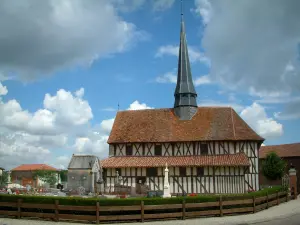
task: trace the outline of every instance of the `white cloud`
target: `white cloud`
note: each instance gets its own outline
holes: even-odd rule
[[[136,10],[141,9],[146,2],[146,0],[110,0],[114,5],[118,11],[125,12],[127,13],[132,12]]]
[[[174,71],[168,72],[160,76],[158,76],[155,78],[155,82],[160,83],[171,83],[176,84],[177,82],[177,76],[175,70],[172,70]],[[195,79],[194,80],[193,82],[196,87],[202,85],[210,84],[212,83],[210,79],[209,75],[202,75],[204,76],[200,76]]]
[[[196,11],[204,17],[206,13],[210,19],[204,19],[209,22],[205,28],[202,41],[202,46],[205,51],[205,55],[210,59],[213,64],[210,71],[213,80],[222,80],[226,85],[244,90],[249,87],[255,87],[256,91],[260,93],[269,93],[273,94],[277,92],[298,92],[300,88],[299,70],[300,66],[298,58],[299,54],[300,28],[298,21],[300,18],[298,11],[300,4],[299,0],[282,1],[264,0],[258,4],[254,1],[239,1],[233,0],[223,1],[195,0]]]
[[[268,116],[264,108],[259,104],[254,102],[251,106],[249,106],[242,110],[240,114],[243,119],[259,134],[263,137],[267,139],[268,138],[275,138],[283,135],[283,125],[278,122],[273,118],[269,117]]]
[[[156,11],[164,11],[172,7],[175,1],[176,0],[153,0],[153,10]]]
[[[205,76],[201,76],[195,79],[194,81],[194,85],[197,86],[198,86],[206,84],[210,84],[211,82],[209,75],[203,75]]]
[[[212,17],[213,11],[211,4],[209,0],[195,0],[195,5],[197,7],[193,10],[197,13],[202,17],[203,24],[208,24]]]
[[[240,112],[245,108],[245,107],[236,103],[231,102],[227,103],[211,100],[200,100],[200,104],[199,102],[198,106],[213,106],[228,107],[232,107],[235,111],[239,113]]]
[[[5,95],[9,92],[8,91],[5,85],[4,87],[1,82],[0,84],[0,97],[1,95]]]
[[[117,10],[122,12],[124,13],[128,13],[139,10],[145,8],[144,6],[148,3],[150,3],[153,11],[164,11],[171,8],[175,1],[176,0],[154,0],[150,1],[142,0],[110,0],[111,3],[115,6]]]
[[[105,133],[109,134],[112,128],[114,122],[114,118],[111,119],[105,120],[103,120],[100,124],[100,126]]]
[[[300,119],[300,101],[299,97],[298,97],[291,100],[287,101],[287,104],[285,109],[281,112],[276,113],[274,114],[277,119],[284,120],[291,120]]]
[[[54,166],[55,168],[62,169],[67,169],[68,165],[70,161],[71,157],[65,155],[59,156],[58,156],[55,161],[55,164],[51,166]]]
[[[161,76],[156,77],[155,81],[159,83],[175,83],[176,85],[177,81],[177,76],[172,72],[168,72],[166,73]]]
[[[116,111],[116,109],[112,107],[107,107],[100,110],[105,111],[111,112]]]
[[[50,94],[46,94],[44,100],[44,109],[39,109],[33,113],[28,112],[27,110],[23,110],[19,103],[14,99],[4,103],[0,101],[0,114],[3,115],[0,119],[0,125],[12,130],[28,132],[30,134],[37,135],[56,135],[65,132],[66,130],[82,126],[88,123],[93,117],[91,109],[87,101],[82,99],[84,92],[83,88],[78,90],[75,95],[62,89],[57,92],[55,96],[51,96]],[[80,95],[77,94],[81,91]]]
[[[63,89],[59,90],[55,96],[51,96],[50,94],[45,94],[44,105],[45,109],[51,110],[55,112],[55,118],[58,123],[68,124],[73,126],[86,124],[90,120],[93,118],[93,114],[88,102],[82,99],[84,93],[84,89],[80,88],[79,90],[75,92],[75,98],[71,92],[64,91]],[[72,111],[69,110],[72,109]]]
[[[111,118],[111,119],[104,120],[99,124],[89,131],[86,136],[77,138],[73,147],[77,153],[86,153],[95,154],[102,158],[107,156],[108,154],[108,146],[107,141],[113,125],[115,118]],[[134,110],[151,109],[153,108],[148,106],[144,103],[140,103],[137,100],[130,104],[130,105],[128,109],[126,110]]]
[[[200,62],[205,64],[209,66],[210,64],[210,60],[201,52],[196,48],[191,46],[188,46],[189,58],[191,62],[192,63],[196,62]],[[162,57],[166,55],[179,57],[178,56],[179,54],[179,46],[173,45],[168,45],[164,46],[161,46],[157,51],[155,55],[155,57]]]
[[[138,110],[149,109],[153,109],[153,107],[150,107],[148,106],[144,103],[138,103],[140,102],[136,100],[137,101],[135,101],[129,105],[131,106],[126,110]]]
[[[22,109],[21,105],[14,99],[4,102],[0,97],[0,165],[8,169],[10,169],[21,164],[28,163],[45,163],[60,168],[66,168],[73,152],[87,154],[94,154],[101,158],[106,157],[108,153],[108,147],[107,140],[113,125],[114,118],[104,120],[95,126],[91,126],[91,121],[93,117],[92,110],[87,100],[84,99],[84,89],[81,88],[73,93],[62,89],[57,91],[56,95],[46,94],[43,102],[44,108],[39,109],[35,112],[30,112],[26,110]],[[149,106],[136,100],[129,106],[127,110],[152,109]],[[0,83],[0,87],[4,86]]]
[[[88,66],[95,60],[107,55],[125,51],[138,41],[143,40],[148,36],[145,32],[138,30],[134,24],[125,21],[118,15],[116,9],[110,0],[75,0],[64,0],[58,1],[48,0],[44,0],[42,4],[38,4],[36,0],[17,1],[3,0],[0,6],[0,28],[1,32],[0,55],[0,73],[2,73],[4,78],[9,76],[10,73],[17,74],[18,78],[26,81],[50,74],[57,71],[75,66]],[[138,4],[146,1],[136,0],[132,0],[134,8]]]
[[[82,98],[84,94],[84,88],[81,88],[75,92],[75,94],[78,98]]]
[[[103,136],[94,134],[94,135],[89,136],[87,137],[83,137],[77,138],[75,144],[74,143],[74,148],[75,148],[77,153],[82,153],[87,154],[87,153],[96,155],[100,157],[102,157],[108,155],[108,146],[107,142],[108,136]]]
[[[93,117],[91,109],[88,102],[83,99],[84,89],[82,88],[73,94],[62,89],[53,96],[46,94],[44,100],[44,107],[34,112],[25,111],[21,106],[14,98],[5,102],[0,98],[0,153],[4,157],[0,157],[0,164],[7,166],[17,166],[17,163],[21,162],[18,157],[23,159],[22,163],[34,163],[38,162],[42,163],[50,158],[52,149],[69,149],[69,143],[77,133],[83,132],[87,132],[89,122]],[[0,82],[1,88],[3,86]]]

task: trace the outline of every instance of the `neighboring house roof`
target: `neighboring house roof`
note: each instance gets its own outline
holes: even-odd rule
[[[42,170],[53,171],[57,171],[57,169],[51,166],[44,164],[23,164],[11,170],[12,171],[27,171]]]
[[[102,160],[101,164],[103,168],[116,168],[137,167],[142,167],[146,168],[151,167],[165,167],[167,162],[168,166],[174,167],[178,167],[182,166],[184,167],[199,166],[250,166],[249,161],[247,156],[243,153],[237,153],[239,154],[221,155],[194,156],[173,156],[167,157],[163,156],[145,157],[134,157],[130,156],[120,157],[112,157]]]
[[[92,168],[94,164],[98,159],[96,156],[90,155],[75,155],[73,154],[70,162],[68,166],[68,169],[92,169]]]
[[[191,120],[179,120],[177,116],[174,113],[174,109],[157,109],[135,110],[119,111],[116,116],[108,141],[109,144],[116,143],[145,142],[172,142],[191,141],[224,140],[243,140],[264,141],[264,139],[248,126],[246,122],[230,107],[199,107],[196,113]]]
[[[278,156],[283,157],[300,157],[300,143],[293,143],[291,144],[274,145],[266,146],[261,146],[260,150],[259,151],[259,158],[266,158],[267,154],[271,152],[276,152]]]

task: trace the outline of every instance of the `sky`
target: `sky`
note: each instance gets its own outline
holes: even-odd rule
[[[136,110],[150,108],[172,108],[174,103],[174,92],[176,83],[180,24],[180,0],[22,0],[1,0],[0,10],[0,166],[9,169],[25,163],[43,163],[66,169],[72,154],[93,154],[101,158],[107,157],[108,153],[107,141],[117,110]],[[262,0],[258,2],[250,0],[183,0],[183,10],[192,72],[199,106],[230,106],[259,134],[266,139],[264,145],[272,145],[299,142],[300,108],[299,46],[300,36],[300,16],[298,12],[300,0]]]

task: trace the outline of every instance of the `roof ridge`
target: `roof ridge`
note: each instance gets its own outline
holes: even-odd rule
[[[287,143],[283,144],[269,145],[261,146],[261,148],[266,147],[282,146],[287,145],[300,145],[300,142],[295,142],[293,143]]]

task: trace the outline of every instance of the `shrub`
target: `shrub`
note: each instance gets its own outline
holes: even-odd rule
[[[145,205],[151,205],[174,204],[181,204],[184,200],[188,203],[214,202],[219,200],[221,195],[223,200],[246,199],[252,198],[254,196],[258,197],[265,196],[268,194],[273,194],[280,191],[283,191],[283,187],[279,186],[277,187],[268,188],[256,192],[252,192],[243,194],[234,194],[218,195],[210,194],[206,195],[190,196],[183,197],[165,198],[158,197],[150,198],[137,198],[107,199],[91,198],[69,197],[36,196],[14,195],[0,194],[0,202],[16,202],[19,198],[25,203],[48,204],[54,204],[55,200],[59,200],[59,205],[71,205],[94,206],[98,201],[101,206],[121,206],[136,205],[140,205],[143,199]]]
[[[268,154],[266,158],[263,162],[262,165],[262,169],[263,175],[267,178],[271,180],[275,180],[280,179],[283,177],[286,166],[286,163],[274,152],[272,152]]]

